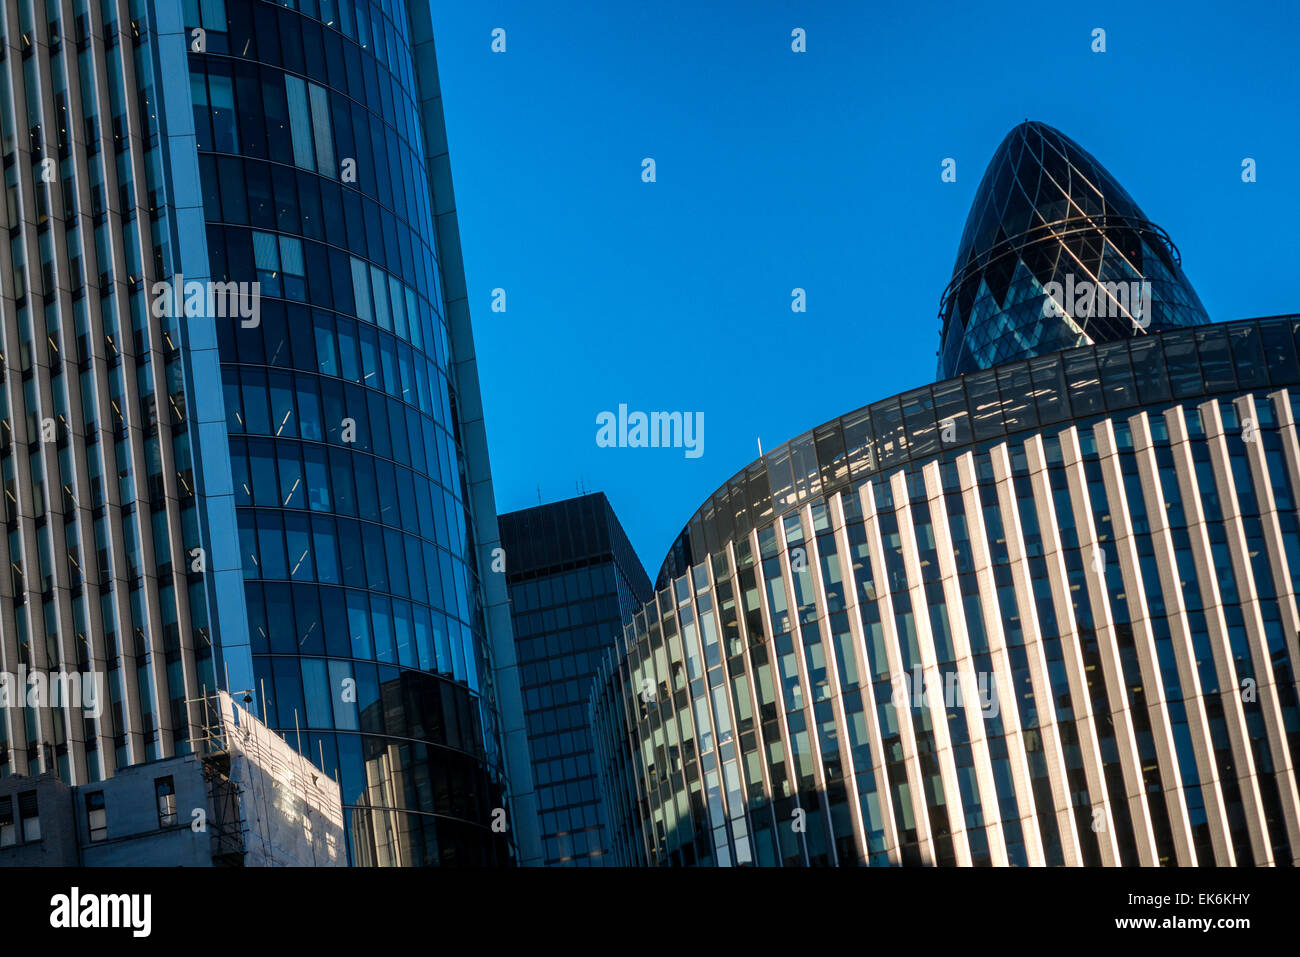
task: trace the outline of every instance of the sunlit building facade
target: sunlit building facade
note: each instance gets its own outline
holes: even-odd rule
[[[1205,324],[1190,314],[1167,329],[1130,322],[1084,343],[993,361],[836,418],[761,457],[716,491],[688,523],[658,573],[656,598],[634,616],[595,681],[591,714],[615,856],[628,865],[1293,865],[1300,856],[1299,723],[1295,670],[1300,632],[1300,435],[1300,316]],[[1078,326],[1069,314],[1052,316],[1044,329]]]

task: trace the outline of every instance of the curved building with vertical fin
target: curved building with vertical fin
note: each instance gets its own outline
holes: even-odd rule
[[[1300,315],[1210,324],[1168,241],[1102,167],[1061,134],[1027,123],[1004,140],[977,195],[945,302],[941,380],[877,402],[818,426],[743,468],[704,502],[673,545],[658,575],[656,597],[629,621],[592,687],[591,716],[615,854],[626,865],[1293,865],[1300,854],[1300,718],[1294,669],[1300,632]],[[1140,316],[1097,317],[1064,293],[1070,269],[1082,281],[1151,282],[1150,308]]]

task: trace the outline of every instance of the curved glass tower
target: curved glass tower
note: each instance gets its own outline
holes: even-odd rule
[[[260,282],[260,322],[218,322],[218,339],[256,694],[270,723],[341,781],[351,855],[355,864],[492,864],[510,858],[508,836],[492,817],[506,802],[469,502],[475,469],[464,460],[454,364],[472,353],[461,292],[444,290],[430,166],[442,135],[427,9],[409,11],[401,0],[292,0],[282,5],[249,0],[189,0],[184,17],[208,256],[215,281]],[[463,329],[452,331],[458,295]]]
[[[1039,122],[1025,122],[1012,130],[997,149],[978,188],[961,239],[951,281],[942,298],[938,378],[945,378],[1015,359],[1167,329],[1203,324],[1210,320],[1181,269],[1179,253],[1165,231],[1150,221],[1121,185],[1097,160],[1061,132]]]

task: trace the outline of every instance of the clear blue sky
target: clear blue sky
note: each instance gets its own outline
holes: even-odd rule
[[[974,190],[993,151],[1010,128],[1028,117],[1054,125],[1095,155],[1179,245],[1186,273],[1215,320],[1300,311],[1300,71],[1295,67],[1300,15],[1294,3],[903,4],[741,2],[434,2],[434,23],[498,507],[506,510],[572,496],[578,485],[606,492],[653,579],[669,545],[705,497],[757,455],[756,436],[768,449],[839,414],[934,379],[938,306]],[[596,415],[623,403],[634,409],[704,412],[704,455],[688,460],[680,450],[597,448]],[[800,317],[789,309],[793,287],[806,288],[808,312]],[[1242,158],[1258,161],[1258,182],[1241,183]],[[957,159],[957,183],[939,180],[944,157]],[[657,183],[641,182],[642,158],[656,159]],[[807,30],[807,53],[790,51],[793,28]],[[1107,53],[1089,50],[1094,27],[1106,29]],[[506,29],[506,53],[491,53],[491,31]],[[495,287],[506,289],[506,313],[489,309]]]

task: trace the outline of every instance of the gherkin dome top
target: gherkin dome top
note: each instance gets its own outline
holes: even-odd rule
[[[937,378],[943,379],[1010,361],[1167,329],[1208,323],[1209,317],[1181,269],[1179,252],[1165,231],[1151,222],[1115,178],[1093,157],[1068,137],[1044,123],[1026,121],[1012,130],[997,149],[978,188],[961,239],[952,279],[940,302],[941,332]]]

